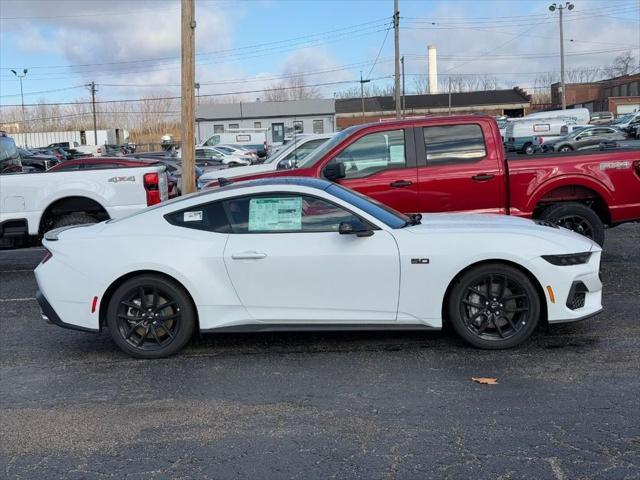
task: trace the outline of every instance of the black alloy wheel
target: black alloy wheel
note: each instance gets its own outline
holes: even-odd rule
[[[173,282],[159,276],[145,275],[128,280],[116,290],[110,301],[107,314],[107,323],[115,342],[126,352],[139,358],[158,358],[168,356],[182,348],[192,335],[195,323],[194,311],[190,300],[182,288]]]
[[[566,228],[589,238],[593,238],[593,227],[584,217],[577,215],[566,215],[558,218],[555,222],[556,225]]]
[[[540,300],[536,291],[528,277],[514,267],[501,264],[487,264],[475,268],[466,273],[453,288],[449,303],[450,320],[458,334],[466,341],[477,347],[491,349],[509,348],[518,345],[529,337],[539,321]]]

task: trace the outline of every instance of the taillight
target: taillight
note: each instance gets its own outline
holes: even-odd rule
[[[49,250],[45,249],[45,255],[41,261],[41,264],[43,264],[47,262],[48,260],[52,258],[53,254]]]
[[[158,173],[148,173],[144,174],[143,179],[144,186],[146,193],[147,201],[147,205],[149,206],[157,204],[161,202],[161,194],[159,186],[159,177]]]

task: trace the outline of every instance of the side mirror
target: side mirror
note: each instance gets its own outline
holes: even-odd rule
[[[358,237],[366,237],[371,236],[375,233],[363,223],[357,220],[347,222],[340,222],[338,232],[342,235],[354,234]]]
[[[325,166],[323,170],[323,174],[326,179],[330,181],[335,181],[346,177],[346,168],[343,162],[336,162],[334,163],[330,163]]]
[[[283,160],[278,163],[277,168],[279,170],[293,169],[295,166],[295,162],[291,159],[285,159],[287,160]]]

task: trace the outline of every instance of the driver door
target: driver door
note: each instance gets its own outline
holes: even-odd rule
[[[283,193],[240,197],[226,201],[225,206],[232,228],[224,253],[224,260],[231,280],[241,301],[254,319],[271,323],[303,322],[330,323],[361,323],[396,321],[399,284],[399,252],[393,236],[388,231],[376,230],[369,238],[338,234],[338,227],[341,222],[353,220],[356,216],[342,207],[316,197],[299,194]]]

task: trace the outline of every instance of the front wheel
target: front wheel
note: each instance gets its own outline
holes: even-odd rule
[[[195,311],[191,301],[184,289],[175,282],[158,275],[141,275],[127,280],[114,292],[107,309],[107,323],[114,341],[125,352],[135,357],[148,359],[166,357],[179,351],[190,339],[195,327]]]
[[[567,145],[560,147],[559,150],[560,152],[564,152],[564,153],[573,151],[572,147],[571,147]]]
[[[518,269],[504,264],[492,263],[478,266],[468,271],[456,282],[449,296],[448,309],[450,322],[460,337],[475,347],[486,349],[503,349],[515,347],[530,337],[539,322],[540,310],[540,299],[530,279]]]
[[[528,154],[526,155],[531,155],[535,153],[535,149],[533,145],[529,143],[525,145],[523,149],[523,153]]]
[[[605,231],[603,222],[597,214],[590,208],[580,203],[574,202],[567,202],[553,205],[544,210],[540,216],[540,219],[545,220],[578,233],[591,239],[603,247],[605,239]]]

